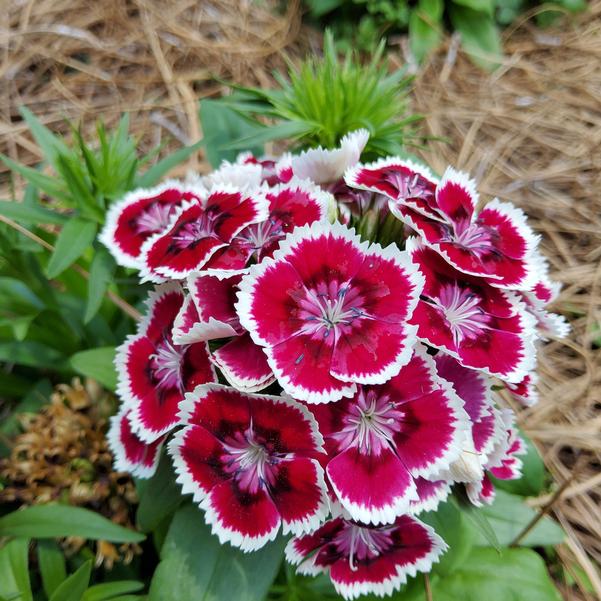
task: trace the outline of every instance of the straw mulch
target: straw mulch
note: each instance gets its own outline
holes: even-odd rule
[[[576,560],[591,580],[597,596],[573,596],[566,590],[566,599],[601,598],[601,580],[593,563],[601,563],[601,331],[601,211],[601,2],[594,2],[590,14],[571,26],[563,25],[562,30],[540,31],[525,22],[507,34],[505,64],[491,76],[475,68],[458,50],[454,39],[434,57],[415,81],[415,110],[424,114],[427,134],[446,138],[449,143],[431,142],[422,156],[439,172],[449,163],[466,170],[477,178],[482,197],[507,199],[522,207],[543,239],[542,248],[551,263],[554,278],[564,282],[564,288],[553,308],[567,316],[573,329],[569,339],[549,342],[542,350],[539,364],[541,401],[537,406],[521,412],[521,425],[541,449],[546,464],[559,484],[570,481],[552,510],[570,536],[562,555]],[[542,507],[549,498],[535,500]]]
[[[496,196],[522,205],[543,237],[543,249],[551,262],[555,277],[566,284],[554,309],[569,317],[573,330],[569,340],[548,342],[540,358],[541,403],[520,415],[522,427],[535,440],[557,482],[568,486],[552,509],[569,534],[569,540],[559,553],[578,583],[584,570],[601,599],[601,582],[595,564],[601,563],[601,354],[594,342],[601,334],[595,329],[601,318],[601,3],[596,1],[588,15],[572,27],[542,32],[525,23],[507,35],[505,65],[492,76],[481,72],[461,54],[453,40],[434,56],[417,79],[414,97],[416,111],[424,113],[426,133],[447,138],[446,142],[431,142],[423,157],[439,172],[449,163],[467,170],[478,179],[483,198]],[[308,34],[300,28],[299,0],[288,3],[285,13],[278,13],[276,0],[253,2],[249,0],[107,0],[95,4],[79,0],[0,0],[2,14],[8,15],[0,35],[0,152],[31,165],[41,158],[18,115],[19,106],[26,105],[54,130],[66,131],[65,117],[82,121],[90,129],[99,116],[112,125],[124,111],[130,114],[133,129],[145,151],[171,139],[166,149],[201,138],[197,108],[198,99],[223,91],[213,75],[246,84],[270,85],[270,71],[283,65],[283,53],[298,57],[311,46]],[[579,592],[566,588],[565,599],[595,599],[582,585]],[[549,500],[543,497],[533,503],[541,507]],[[7,180],[0,165],[0,181]]]
[[[105,0],[98,2],[83,0],[0,0],[3,24],[0,31],[0,151],[21,162],[32,164],[41,158],[40,151],[26,134],[26,127],[19,118],[19,106],[27,106],[54,130],[67,131],[66,119],[84,122],[86,131],[92,131],[96,118],[101,117],[109,124],[114,124],[123,112],[129,112],[135,135],[140,138],[142,150],[149,150],[168,140],[176,147],[198,140],[202,135],[198,115],[198,99],[219,92],[224,87],[214,81],[216,77],[242,84],[268,85],[273,69],[283,67],[283,51],[292,58],[306,45],[306,33],[301,37],[299,0],[288,2],[283,13],[277,0],[221,0]],[[0,165],[0,175],[7,170]]]

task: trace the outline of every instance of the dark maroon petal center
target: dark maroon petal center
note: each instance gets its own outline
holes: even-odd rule
[[[425,297],[425,301],[437,309],[445,321],[452,334],[455,345],[459,345],[465,340],[475,340],[487,329],[491,318],[481,306],[482,300],[471,288],[463,287],[456,282],[450,282],[442,285],[436,298]]]
[[[479,224],[478,222],[473,223],[466,219],[454,223],[446,227],[447,233],[442,239],[443,242],[449,242],[458,246],[464,250],[473,254],[480,258],[493,254],[498,254],[494,242],[496,233],[491,227]]]
[[[275,451],[274,446],[253,430],[252,425],[243,433],[238,431],[226,438],[223,443],[225,451],[221,459],[225,472],[235,479],[240,490],[251,494],[255,494],[265,488],[269,490],[276,486],[278,475],[278,465],[281,459],[293,457],[289,453],[283,454]]]
[[[176,345],[165,335],[162,340],[157,343],[155,347],[155,353],[150,356],[150,367],[152,379],[156,384],[157,388],[161,391],[176,389],[183,392],[184,387],[183,384],[182,369],[184,356],[189,345]]]
[[[171,237],[173,246],[178,250],[192,248],[204,239],[211,237],[216,237],[216,231],[223,215],[221,215],[215,211],[207,209],[198,216],[192,220],[185,221],[178,225]]]
[[[350,568],[354,571],[357,569],[356,562],[368,563],[372,560],[377,558],[393,546],[393,538],[392,534],[396,527],[395,525],[374,528],[359,525],[349,521],[344,521],[343,527],[338,532],[332,541],[332,545],[341,558],[348,558]]]
[[[160,232],[168,226],[171,217],[178,207],[174,204],[165,204],[158,202],[151,204],[143,211],[132,220],[132,228],[138,234],[152,234]]]
[[[334,331],[337,340],[340,334],[345,334],[350,332],[356,322],[366,315],[363,309],[364,299],[360,291],[348,282],[329,281],[331,282],[321,282],[313,288],[306,288],[305,296],[297,300],[299,309],[297,316],[303,323],[303,333],[313,335],[317,334],[326,338]]]
[[[417,173],[407,172],[405,173],[395,168],[394,169],[384,170],[382,174],[383,179],[395,189],[397,193],[396,199],[402,201],[410,199],[422,199],[427,200],[432,198],[434,194],[431,183]]]
[[[362,454],[378,456],[387,448],[394,447],[394,435],[402,430],[404,414],[390,399],[387,394],[378,394],[377,390],[361,388],[355,401],[349,403],[342,419],[342,426],[340,430],[331,434],[330,438],[337,441],[340,452],[351,447],[356,447]]]

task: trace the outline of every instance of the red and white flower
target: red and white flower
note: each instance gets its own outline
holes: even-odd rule
[[[435,511],[441,503],[446,501],[451,492],[452,481],[448,480],[434,480],[432,481],[422,477],[417,477],[415,481],[417,495],[417,499],[410,501],[409,513],[413,515],[418,515],[423,512]]]
[[[158,282],[168,279],[183,279],[192,272],[201,270],[218,250],[226,248],[240,231],[249,225],[262,221],[268,217],[267,201],[262,193],[242,191],[230,186],[215,187],[202,201],[189,202],[184,204],[173,216],[168,226],[163,231],[147,240],[142,247],[143,275],[145,279]]]
[[[142,268],[141,250],[144,243],[147,239],[163,231],[169,224],[173,215],[185,202],[194,201],[200,201],[202,190],[192,186],[186,185],[174,180],[170,180],[154,188],[148,189],[137,189],[127,194],[122,200],[112,204],[106,216],[105,225],[99,237],[100,241],[108,248],[118,264],[128,267]]]
[[[173,428],[178,422],[178,404],[184,397],[185,392],[192,390],[199,384],[216,381],[214,369],[209,359],[209,350],[206,342],[179,345],[174,342],[172,336],[174,321],[184,301],[184,294],[179,284],[170,283],[158,287],[149,295],[147,315],[139,325],[137,334],[128,337],[123,345],[119,348],[115,362],[118,373],[118,392],[125,405],[130,409],[129,418],[133,430],[141,440],[148,443],[156,440]]]
[[[390,523],[409,510],[410,502],[419,500],[416,485],[416,478],[433,476],[449,466],[460,454],[469,423],[461,401],[447,382],[438,377],[433,360],[423,348],[417,348],[410,362],[385,384],[370,386],[360,386],[354,398],[312,407],[325,440],[328,459],[326,473],[340,503],[353,519],[365,523]]]
[[[169,449],[183,494],[191,493],[205,513],[205,519],[222,543],[229,542],[245,551],[257,550],[275,538],[281,527],[285,533],[300,534],[314,530],[323,522],[329,510],[323,471],[317,459],[323,451],[323,441],[313,417],[304,406],[292,400],[275,397],[245,394],[217,383],[199,387],[182,402],[180,417],[185,426],[169,443]]]
[[[372,593],[380,597],[393,594],[406,582],[408,576],[414,577],[418,572],[429,572],[433,563],[437,562],[447,546],[432,528],[412,517],[405,515],[399,517],[393,524],[382,526],[373,526],[362,524],[339,517],[326,522],[317,532],[290,540],[286,548],[286,559],[295,566],[300,574],[313,575],[323,572],[328,573],[336,591],[346,599],[354,599],[360,596]]]
[[[110,419],[110,425],[107,435],[107,440],[114,459],[114,470],[128,472],[137,478],[150,478],[155,473],[160,457],[161,450],[165,437],[161,437],[150,443],[143,442],[132,429],[130,421],[130,410],[126,405],[122,405],[120,411]]]
[[[334,401],[355,395],[357,383],[370,384],[382,383],[398,373],[401,367],[409,361],[413,350],[415,326],[407,325],[422,287],[422,278],[406,254],[393,245],[383,249],[378,245],[363,244],[353,231],[339,224],[329,226],[320,222],[294,229],[280,245],[273,258],[252,266],[241,282],[236,309],[243,327],[249,331],[254,342],[264,348],[269,364],[282,388],[294,398],[313,403]]]
[[[509,382],[519,382],[534,368],[535,362],[534,340],[535,336],[534,319],[527,311],[515,292],[492,287],[480,278],[471,277],[456,270],[445,262],[435,251],[423,245],[415,238],[407,239],[407,250],[425,278],[425,284],[421,298],[409,322],[418,326],[418,337],[430,345],[445,351],[467,367],[480,370]]]
[[[428,168],[409,160],[405,160],[397,157],[391,157],[378,160],[374,163],[364,165],[360,164],[347,171],[345,175],[345,181],[350,188],[365,190],[386,196],[391,200],[390,207],[406,206],[428,217],[442,221],[445,219],[438,209],[435,202],[435,192],[438,180]]]
[[[270,257],[277,248],[281,240],[296,227],[318,221],[327,222],[329,204],[334,201],[331,196],[309,181],[293,180],[285,184],[281,184],[264,191],[268,204],[268,216],[265,220],[246,227],[234,238],[229,246],[217,251],[204,268],[211,271],[244,269],[252,257],[259,263],[264,257]]]

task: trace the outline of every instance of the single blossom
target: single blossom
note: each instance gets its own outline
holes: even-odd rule
[[[129,417],[132,428],[139,438],[147,443],[155,441],[178,423],[178,405],[186,392],[194,389],[198,384],[216,381],[215,371],[209,359],[209,350],[206,342],[187,344],[178,344],[173,341],[172,332],[175,319],[184,301],[183,291],[178,283],[169,283],[158,287],[149,296],[147,314],[138,327],[137,333],[128,337],[118,351],[115,361],[118,373],[118,392],[125,405],[131,410]]]
[[[183,494],[192,493],[194,499],[205,512],[205,519],[222,543],[229,542],[245,551],[257,550],[275,538],[279,530],[296,534],[312,531],[320,525],[329,511],[322,467],[317,459],[323,451],[321,437],[314,419],[305,407],[293,400],[276,397],[245,394],[217,383],[200,386],[181,403],[180,417],[185,426],[170,440],[169,449]]]
[[[294,179],[287,183],[280,184],[268,189],[263,189],[268,203],[268,215],[265,220],[246,227],[234,238],[229,246],[217,251],[204,268],[213,272],[223,270],[241,270],[247,266],[250,258],[259,263],[263,258],[272,256],[282,239],[296,227],[318,221],[327,222],[329,204],[332,200],[330,195],[308,181]]]
[[[270,366],[283,390],[297,399],[313,403],[334,401],[355,395],[358,383],[369,384],[383,383],[398,373],[401,367],[409,361],[413,348],[415,326],[407,325],[422,287],[422,278],[404,252],[392,245],[386,248],[361,242],[354,232],[339,224],[329,225],[317,222],[296,229],[283,241],[273,257],[252,266],[241,282],[236,309],[243,327],[249,331],[254,342],[264,348]]]
[[[161,450],[165,437],[161,437],[150,443],[146,443],[137,436],[131,427],[130,418],[131,411],[124,403],[117,414],[111,418],[110,425],[107,435],[107,440],[114,459],[114,470],[128,472],[138,478],[150,478],[155,473],[160,457]]]
[[[518,382],[535,367],[534,319],[525,309],[517,293],[492,287],[480,278],[471,277],[458,271],[449,265],[433,250],[423,245],[415,238],[409,238],[406,245],[413,261],[419,265],[420,272],[425,276],[425,287],[410,322],[418,326],[418,337],[428,344],[442,350],[456,359],[464,366],[497,376],[507,382]]]
[[[163,231],[148,239],[142,247],[143,275],[145,279],[158,282],[168,279],[182,279],[191,273],[202,269],[217,251],[227,247],[239,232],[249,225],[263,221],[267,216],[267,201],[261,192],[240,190],[234,187],[222,185],[216,187],[200,201],[184,203],[173,215],[169,224]]]
[[[435,192],[438,180],[429,169],[414,162],[396,157],[387,157],[370,164],[359,164],[347,171],[344,179],[349,188],[368,191],[376,194],[383,195],[391,200],[390,207],[406,206],[426,216],[444,222],[444,218],[435,204]]]
[[[140,269],[143,264],[141,260],[141,249],[147,239],[163,231],[169,224],[173,215],[185,202],[194,201],[199,202],[203,190],[174,180],[170,180],[152,189],[137,189],[127,194],[122,200],[112,204],[107,214],[105,225],[99,237],[100,241],[108,248],[119,265]]]
[[[324,572],[328,574],[337,592],[346,599],[354,599],[362,595],[373,593],[380,597],[393,594],[406,582],[408,576],[414,577],[419,572],[428,573],[433,563],[437,562],[447,546],[431,527],[408,515],[397,517],[393,524],[381,526],[366,525],[339,517],[327,522],[314,533],[291,539],[286,548],[286,559],[295,566],[300,574],[313,575]]]
[[[400,179],[401,184],[390,184],[391,176],[381,169],[357,168],[347,175],[347,180],[351,186],[354,182],[360,187],[378,188],[390,197],[390,210],[417,233],[425,244],[434,249],[459,271],[485,279],[493,286],[516,289],[529,289],[533,286],[536,273],[534,262],[534,253],[538,243],[538,238],[527,224],[526,217],[522,211],[511,204],[494,199],[481,210],[477,212],[478,196],[475,183],[465,174],[449,167],[432,195],[432,181],[424,169],[406,162],[407,173],[401,177],[399,165],[394,175]]]
[[[400,515],[409,511],[411,501],[420,501],[415,481],[421,477],[430,477],[447,468],[460,454],[469,423],[461,401],[447,382],[438,377],[434,362],[424,349],[418,347],[410,362],[395,376],[382,385],[360,386],[354,398],[312,407],[325,440],[328,459],[326,473],[340,503],[353,519],[365,523],[391,523]]]

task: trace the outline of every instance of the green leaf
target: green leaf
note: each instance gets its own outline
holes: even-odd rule
[[[526,444],[527,451],[526,455],[520,457],[523,464],[521,478],[514,480],[501,480],[493,477],[492,480],[496,488],[500,488],[510,493],[525,496],[534,496],[540,494],[544,489],[546,477],[546,473],[544,464],[536,448],[530,439],[520,432],[520,435]]]
[[[64,356],[59,351],[41,343],[33,341],[26,341],[22,342],[10,342],[0,343],[0,361],[40,368],[44,368],[56,370],[63,367]]]
[[[83,508],[57,504],[31,506],[10,513],[0,518],[0,536],[29,537],[39,539],[74,536],[94,540],[105,540],[113,542],[140,542],[145,539],[144,535],[116,524],[99,514]]]
[[[66,190],[59,180],[55,177],[46,175],[35,169],[17,163],[4,155],[0,154],[0,159],[13,171],[19,174],[32,184],[53,198],[65,201],[66,203],[71,204],[71,199]]]
[[[144,588],[144,584],[138,581],[131,580],[127,581],[118,581],[99,584],[90,587],[84,594],[81,601],[103,601],[113,599],[118,596],[124,595],[130,593],[136,592]]]
[[[282,559],[285,540],[281,537],[256,552],[246,554],[228,544],[221,545],[204,522],[203,516],[195,506],[188,505],[178,510],[173,520],[161,552],[161,560],[155,572],[150,586],[149,601],[164,601],[168,599],[183,601],[233,600],[240,601],[262,601],[279,568]]]
[[[70,218],[68,216],[40,206],[26,204],[22,202],[4,201],[0,201],[0,214],[19,222],[38,224],[53,224],[62,225]]]
[[[442,0],[420,0],[418,6],[412,10],[409,21],[409,36],[411,51],[419,63],[433,50],[437,47],[441,40],[443,28],[442,21],[442,12],[443,4]]]
[[[140,187],[149,187],[154,185],[172,169],[189,158],[192,154],[200,149],[206,140],[206,131],[205,133],[205,139],[197,142],[189,146],[179,149],[168,156],[159,161],[137,179],[136,185]],[[203,107],[205,101],[203,101]]]
[[[293,138],[301,136],[312,130],[313,126],[302,121],[292,121],[288,122],[284,122],[274,125],[257,128],[253,134],[239,138],[228,144],[221,146],[226,151],[232,150],[233,151],[248,150],[250,146],[258,144],[263,145],[264,143],[278,139]],[[255,150],[253,154],[259,154]]]
[[[62,582],[50,598],[49,601],[82,601],[82,597],[88,586],[91,574],[92,562],[88,560],[74,573]]]
[[[30,110],[23,106],[19,110],[22,116],[26,122],[36,142],[41,149],[46,160],[51,164],[56,166],[56,156],[59,154],[69,154],[70,150],[61,137],[54,134],[44,125],[39,120]]]
[[[56,542],[52,540],[40,540],[37,545],[38,562],[44,591],[47,597],[50,598],[57,588],[67,578],[65,558],[62,551]]]
[[[20,601],[32,601],[32,595],[28,567],[28,551],[29,541],[25,538],[17,538],[6,543],[0,550],[0,595],[8,599],[14,598]]]
[[[250,142],[244,148],[259,156],[263,154],[262,143],[253,141],[252,137],[256,131],[260,131],[260,127],[250,122],[235,111],[218,100],[204,99],[200,104],[200,115],[201,123],[204,134],[203,142],[207,158],[213,167],[217,167],[223,160],[234,161],[238,153],[233,149],[226,150],[225,147],[234,140],[250,136]]]
[[[463,6],[473,10],[484,13],[489,17],[493,17],[496,3],[495,0],[452,0],[455,4]]]
[[[54,279],[77,260],[92,243],[96,235],[97,225],[91,221],[78,218],[73,218],[64,226],[56,241],[55,249],[51,257],[47,267],[47,275],[49,279]]]
[[[455,29],[460,32],[463,47],[475,64],[487,70],[493,70],[498,67],[502,59],[502,51],[499,33],[493,19],[481,13],[468,8],[452,5],[449,8],[451,21]]]
[[[164,518],[176,510],[182,501],[181,488],[176,482],[171,461],[164,453],[160,460],[157,470],[151,479],[140,482],[142,486],[138,486],[139,503],[136,514],[136,524],[142,531],[147,532],[154,530]]]
[[[419,516],[422,521],[433,527],[437,534],[441,536],[449,548],[438,563],[434,565],[433,570],[437,573],[443,575],[450,574],[464,563],[472,549],[475,538],[475,530],[466,522],[466,518],[460,510],[450,502],[446,502],[439,505],[436,511],[423,514]]]
[[[90,377],[96,380],[109,389],[115,391],[117,382],[117,375],[114,364],[115,354],[115,347],[99,347],[99,348],[78,352],[71,356],[69,360],[71,367],[77,372],[84,376]]]
[[[515,538],[534,517],[537,513],[525,504],[522,498],[508,493],[502,490],[497,490],[494,503],[490,506],[483,507],[480,511],[486,518],[494,530],[501,545],[509,545]],[[520,542],[520,546],[540,546],[560,544],[565,538],[563,531],[559,525],[549,517],[545,516],[541,519],[533,530]],[[476,544],[485,545],[487,540],[480,534],[476,537]]]
[[[498,551],[500,551],[501,546],[494,529],[480,508],[476,508],[468,501],[462,498],[459,502],[459,506],[464,516],[468,518],[472,525],[483,540]]]
[[[116,267],[116,263],[108,251],[103,248],[98,248],[95,253],[90,269],[86,308],[84,318],[84,323],[88,323],[97,313],[102,303],[104,296],[113,277]]]
[[[491,548],[481,548],[475,547],[461,567],[445,577],[432,580],[432,598],[436,601],[519,601],[560,601],[561,598],[548,575],[542,558],[530,549],[504,549],[501,554]]]

